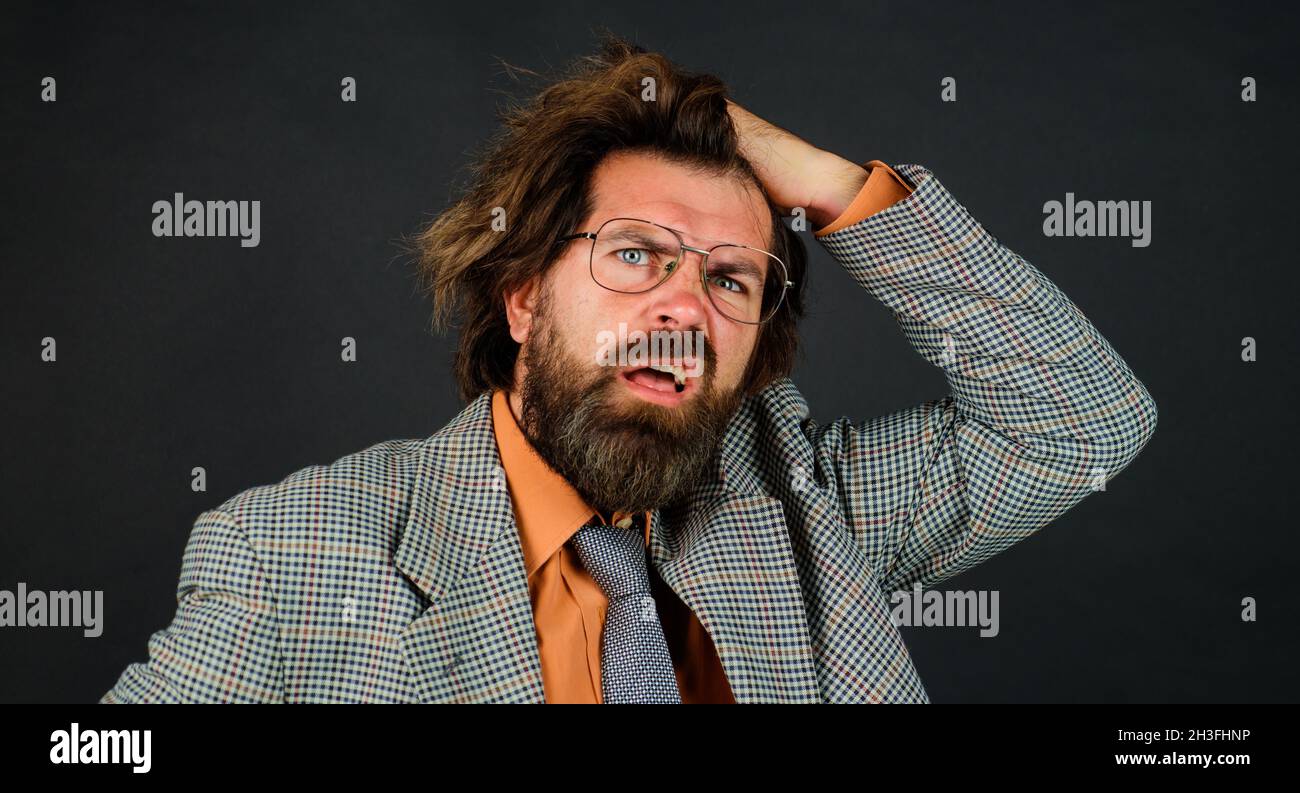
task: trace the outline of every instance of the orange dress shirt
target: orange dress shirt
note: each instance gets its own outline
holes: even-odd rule
[[[861,165],[869,171],[868,179],[851,204],[843,211],[839,217],[828,225],[814,232],[814,237],[822,237],[851,225],[911,195],[912,188],[891,168],[880,160],[873,160]]]
[[[599,586],[584,569],[575,550],[566,543],[593,515],[606,519],[588,505],[571,485],[542,461],[520,429],[504,390],[493,394],[492,409],[494,431],[520,535],[539,648],[546,702],[591,704],[602,703],[600,641],[608,600]],[[650,582],[684,704],[735,703],[718,653],[707,631],[694,614],[661,579],[652,565],[648,565]],[[814,234],[819,237],[853,224],[909,195],[911,190],[893,170],[878,160],[863,164],[871,172],[860,193],[839,218]],[[649,546],[650,514],[644,514],[645,540]],[[615,512],[607,521],[613,524],[630,515]]]

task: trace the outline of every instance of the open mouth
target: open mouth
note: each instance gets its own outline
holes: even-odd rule
[[[688,374],[692,369],[679,364],[655,364],[650,366],[624,369],[620,376],[640,395],[653,401],[668,404],[675,404],[685,397],[687,392],[694,389],[699,378]]]

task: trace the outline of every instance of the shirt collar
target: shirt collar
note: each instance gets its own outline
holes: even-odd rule
[[[604,516],[589,506],[572,485],[543,461],[519,427],[504,390],[497,390],[492,397],[493,428],[518,526],[528,578],[594,516],[604,521]],[[644,513],[644,531],[647,548],[649,544],[651,512]],[[615,523],[630,514],[624,512],[615,512],[608,522]]]

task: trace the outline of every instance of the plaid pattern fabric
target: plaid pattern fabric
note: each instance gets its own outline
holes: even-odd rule
[[[864,288],[892,310],[914,349],[946,372],[952,394],[897,413],[856,423],[846,418],[819,424],[788,378],[745,401],[727,430],[712,475],[683,505],[652,513],[650,557],[659,573],[708,628],[738,702],[925,702],[928,696],[889,613],[889,593],[953,576],[1032,534],[1129,465],[1155,430],[1156,410],[1152,397],[1091,323],[1042,273],[996,241],[921,165],[895,166],[916,188],[911,197],[819,240]],[[543,702],[544,693],[522,553],[492,429],[489,394],[483,394],[429,439],[388,442],[241,493],[198,518],[185,551],[174,621],[149,639],[149,661],[129,665],[102,702],[232,701],[321,702]]]

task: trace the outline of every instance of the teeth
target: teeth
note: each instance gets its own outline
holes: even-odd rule
[[[686,377],[683,366],[674,365],[652,364],[649,368],[673,375],[677,385],[684,385]]]

